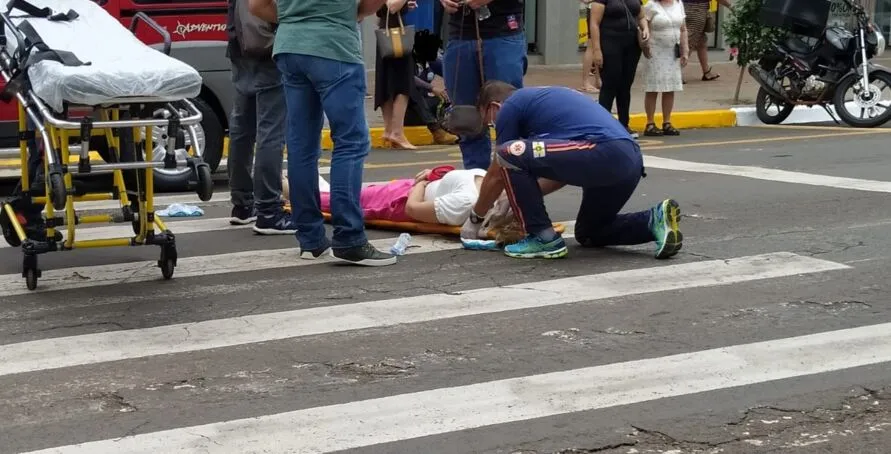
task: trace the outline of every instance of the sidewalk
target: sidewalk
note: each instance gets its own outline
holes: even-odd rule
[[[728,51],[710,51],[709,59],[713,74],[720,74],[719,79],[703,82],[698,60],[695,55],[684,70],[686,81],[683,92],[676,94],[672,122],[679,129],[735,126],[737,117],[731,107],[752,106],[759,87],[748,73],[744,71],[738,104],[732,103],[741,68],[733,61],[729,61]],[[529,66],[524,82],[526,86],[560,85],[579,89],[581,85],[581,64],[553,66]],[[644,94],[641,80],[645,61],[642,57],[632,92],[631,117],[630,128],[642,133],[646,123],[643,104]],[[380,148],[383,122],[380,110],[375,111],[373,105],[374,71],[367,74],[369,91],[365,101],[367,119],[371,128],[372,147]],[[433,144],[432,137],[426,127],[405,127],[406,135],[410,142],[419,146]],[[327,129],[323,133],[322,144],[324,149],[331,149],[332,145]],[[874,59],[875,63],[887,66],[891,65],[891,57]],[[656,122],[661,125],[661,105],[657,103]]]
[[[684,87],[684,92],[677,94],[675,102],[675,112],[727,109],[731,107],[740,69],[735,62],[728,61],[728,53],[724,51],[712,51],[709,55],[713,73],[720,74],[721,78],[707,82],[701,81],[701,71],[697,60],[691,60],[683,72],[688,83]],[[529,66],[524,82],[528,86],[558,85],[579,89],[581,85],[581,64],[569,66]],[[369,72],[368,77],[369,96],[366,100],[366,113],[370,127],[382,127],[383,122],[380,110],[374,111],[373,106],[374,72]],[[632,88],[632,113],[643,114],[643,99],[642,74],[646,59],[642,58],[635,84]],[[747,72],[744,76],[739,105],[753,104],[758,87]]]

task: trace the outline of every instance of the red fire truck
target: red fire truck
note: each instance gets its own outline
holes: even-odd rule
[[[214,172],[219,167],[223,152],[223,142],[228,126],[228,115],[232,102],[232,86],[228,61],[226,57],[227,35],[226,31],[227,1],[191,0],[93,0],[128,27],[135,13],[142,12],[167,29],[172,39],[171,56],[187,63],[200,72],[203,78],[203,86],[199,97],[192,100],[197,108],[202,111],[203,119],[198,132],[199,141],[203,142],[204,158]],[[7,157],[18,157],[17,136],[17,104],[12,101],[8,104],[0,103],[0,146],[0,155]],[[158,191],[183,190],[186,184],[189,169],[179,170],[155,169],[155,186]],[[148,45],[163,44],[162,38],[150,28],[140,24],[137,28],[137,36]],[[154,152],[154,159],[163,160],[164,150],[159,146]]]

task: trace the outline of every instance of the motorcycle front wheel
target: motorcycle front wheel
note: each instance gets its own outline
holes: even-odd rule
[[[756,115],[761,122],[774,125],[779,124],[786,120],[792,112],[795,106],[781,99],[777,99],[762,87],[759,90],[756,96]],[[775,113],[770,111],[771,106],[777,109]]]
[[[862,80],[858,77],[854,76],[843,79],[836,88],[833,98],[833,104],[836,112],[843,121],[850,126],[862,128],[873,128],[884,124],[891,120],[891,93],[883,95],[883,90],[876,85],[881,85],[887,88],[891,88],[891,74],[883,71],[875,71],[869,75],[870,83],[868,90],[862,90],[858,85]],[[859,111],[859,114],[852,113],[851,110]],[[850,90],[852,96],[846,96]],[[873,118],[872,113],[878,114]],[[867,113],[871,116],[866,118]]]

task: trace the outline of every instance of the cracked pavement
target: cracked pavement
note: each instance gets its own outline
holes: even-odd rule
[[[520,261],[496,253],[449,250],[404,256],[395,267],[361,269],[318,265],[268,269],[246,269],[159,281],[142,281],[31,294],[0,295],[0,363],[4,360],[2,347],[55,338],[177,326],[172,342],[186,344],[208,334],[189,327],[196,322],[430,295],[461,295],[470,290],[511,286],[539,291],[542,299],[558,294],[523,284],[571,277],[786,251],[849,265],[850,269],[583,301],[574,303],[353,330],[0,376],[0,454],[14,453],[334,405],[443,388],[634,361],[891,322],[888,272],[891,262],[891,199],[886,192],[870,192],[651,167],[626,209],[646,209],[667,196],[678,199],[683,213],[684,250],[670,263],[654,262],[650,246],[585,250],[569,239],[570,257],[553,261]],[[891,367],[885,363],[849,369],[437,434],[340,451],[357,453],[612,454],[887,453],[891,442]],[[826,133],[821,129],[783,127],[684,131],[682,137],[643,141],[645,154],[678,160],[758,167],[891,182],[891,156],[886,155],[890,128],[847,137],[844,128],[831,130],[839,136],[758,143],[755,139]],[[292,237],[261,237],[241,228],[178,235],[180,258],[296,247]],[[365,180],[382,181],[414,175],[423,168],[454,161],[455,148],[442,150],[372,151]],[[40,258],[45,270],[156,260],[156,250],[118,248],[50,254]],[[574,220],[580,191],[568,187],[546,199],[553,220]],[[203,218],[225,221],[230,209],[225,187],[219,187]],[[20,275],[21,257],[16,249],[1,248],[0,275]],[[222,438],[188,430],[206,443],[207,452],[234,452]],[[394,238],[399,232],[369,230],[370,239]],[[85,280],[87,274],[72,270],[73,279]],[[236,259],[223,255],[208,266]]]

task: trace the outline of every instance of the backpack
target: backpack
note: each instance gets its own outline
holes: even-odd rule
[[[257,58],[271,58],[275,34],[276,24],[269,23],[251,14],[249,7],[249,0],[234,0],[235,4],[234,13],[234,25],[236,37],[243,56]]]

